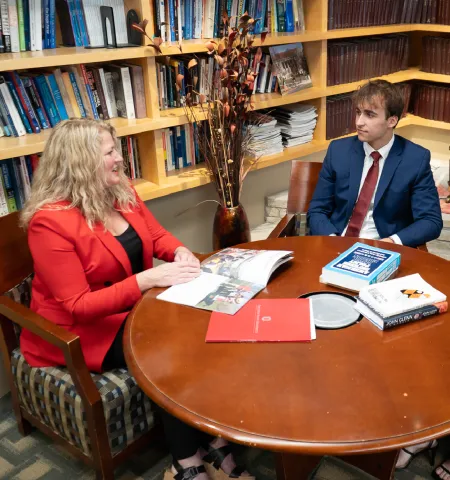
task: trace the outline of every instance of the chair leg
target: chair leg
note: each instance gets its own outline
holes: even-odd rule
[[[22,436],[27,436],[32,432],[33,428],[32,424],[21,415],[16,414],[16,418],[18,429]]]
[[[108,458],[102,456],[96,463],[95,467],[96,469],[96,480],[114,480],[114,471],[115,469],[110,457]]]

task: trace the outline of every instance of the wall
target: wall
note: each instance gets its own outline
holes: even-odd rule
[[[207,185],[146,202],[148,207],[163,226],[181,240],[190,249],[197,252],[209,252],[212,248],[212,227],[214,215],[217,205],[211,201],[195,207],[196,204],[203,201],[216,199],[217,195],[212,185]],[[251,228],[264,222],[264,200],[266,196],[280,191],[287,190],[291,163],[287,162],[282,164],[251,172],[245,180],[241,200],[247,214]],[[319,152],[302,159],[306,161],[322,161],[324,156],[325,152]],[[175,216],[181,211],[193,206],[190,210],[181,215]]]

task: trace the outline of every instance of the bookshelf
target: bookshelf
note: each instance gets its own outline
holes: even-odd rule
[[[88,49],[72,47],[64,47],[36,52],[26,52],[0,55],[0,71],[44,68],[75,64],[123,61],[140,65],[143,69],[146,94],[147,118],[132,120],[117,118],[110,120],[117,130],[119,136],[138,135],[141,166],[143,178],[133,182],[143,200],[148,200],[204,185],[210,182],[207,176],[199,174],[202,165],[165,174],[161,129],[188,123],[182,107],[159,111],[155,60],[156,54],[153,48],[145,46],[111,49]],[[420,71],[422,35],[450,33],[450,25],[407,24],[327,30],[328,0],[304,0],[306,31],[299,33],[283,33],[267,35],[264,46],[302,42],[314,87],[284,97],[277,93],[255,94],[254,99],[255,110],[302,102],[307,102],[316,106],[319,116],[312,143],[286,149],[281,154],[262,157],[254,169],[260,169],[307,156],[326,149],[331,140],[326,140],[326,98],[333,95],[350,92],[356,89],[368,80],[327,87],[327,40],[396,33],[409,33],[411,42],[410,67],[406,70],[379,77],[397,83],[412,80],[422,80],[450,84],[450,75],[433,74]],[[0,137],[0,160],[13,157],[42,152],[51,130],[46,130],[38,134],[30,134],[17,138]],[[401,120],[398,128],[414,125],[450,130],[450,124],[426,119],[411,114]],[[147,0],[134,0],[126,7],[137,9],[142,18],[152,19],[152,3]],[[182,54],[188,54],[206,52],[204,45],[205,40],[190,40],[182,42]],[[161,46],[163,55],[176,55],[180,53],[177,43],[166,43]],[[261,44],[258,38],[254,45]]]

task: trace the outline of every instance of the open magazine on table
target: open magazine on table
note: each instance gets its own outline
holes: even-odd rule
[[[201,267],[201,276],[187,283],[172,286],[156,297],[157,299],[203,309],[231,314],[236,313],[247,301],[253,297],[266,286],[272,274],[278,267],[292,258],[292,251],[278,250],[262,250],[227,248],[203,260]]]

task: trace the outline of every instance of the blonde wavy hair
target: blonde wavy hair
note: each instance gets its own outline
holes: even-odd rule
[[[122,164],[119,168],[120,183],[111,187],[106,184],[106,173],[104,169],[104,161],[101,149],[101,133],[105,131],[110,133],[113,138],[117,143],[115,128],[105,122],[86,118],[84,119],[72,119],[61,122],[53,130],[47,143],[34,175],[30,196],[21,213],[21,225],[26,228],[36,212],[42,209],[49,208],[65,209],[78,208],[85,218],[90,228],[97,222],[105,223],[107,215],[115,205],[123,211],[129,211],[131,207],[137,205],[135,194],[124,172]],[[70,206],[52,206],[55,202],[70,201]]]

